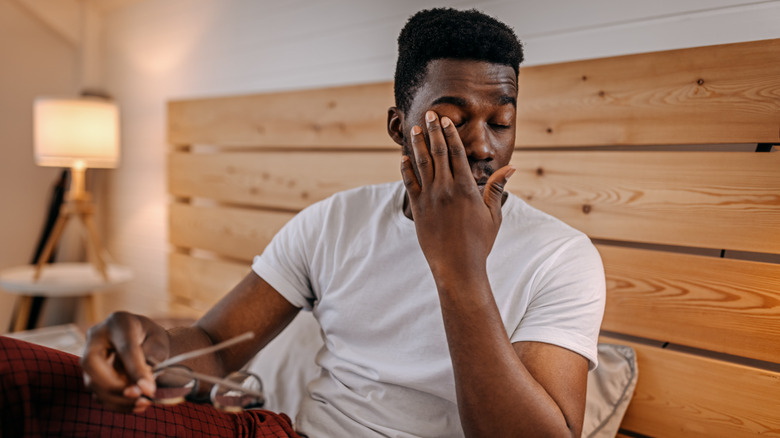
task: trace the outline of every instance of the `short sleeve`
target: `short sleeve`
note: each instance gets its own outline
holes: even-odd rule
[[[545,262],[535,282],[535,292],[530,301],[525,315],[511,337],[511,342],[528,341],[544,342],[560,346],[580,354],[590,360],[589,368],[593,369],[598,365],[597,352],[598,337],[605,306],[605,281],[603,265],[599,253],[585,235],[580,238],[572,239],[555,250]]]
[[[321,205],[315,204],[302,211],[288,222],[273,238],[261,255],[255,256],[252,266],[253,271],[282,295],[292,304],[307,310],[311,310],[316,298],[311,286],[310,275],[310,264],[313,247],[317,242],[320,228],[318,221]]]

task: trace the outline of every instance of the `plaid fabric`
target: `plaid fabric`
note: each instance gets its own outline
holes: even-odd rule
[[[254,410],[236,414],[224,413],[210,406],[187,402],[173,406],[151,406],[142,414],[124,414],[106,410],[84,387],[78,357],[59,351],[13,339],[0,336],[0,437],[47,437],[51,436],[70,437],[176,437],[180,436],[229,437],[300,437],[293,431],[289,416],[262,410]]]

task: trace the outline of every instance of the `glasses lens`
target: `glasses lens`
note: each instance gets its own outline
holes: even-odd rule
[[[243,371],[238,371],[226,376],[224,384],[220,383],[214,385],[211,391],[211,397],[213,405],[222,410],[230,412],[239,412],[245,409],[262,407],[264,403],[264,399],[261,380],[257,375]]]
[[[158,403],[167,404],[175,404],[183,402],[187,396],[195,392],[197,381],[193,377],[190,370],[185,367],[177,365],[172,365],[156,372],[155,374],[156,390],[155,395],[153,400]]]

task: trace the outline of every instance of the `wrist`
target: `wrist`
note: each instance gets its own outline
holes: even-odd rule
[[[445,291],[465,289],[472,289],[489,283],[486,267],[483,263],[478,265],[453,267],[435,266],[431,265],[431,269],[438,291]]]

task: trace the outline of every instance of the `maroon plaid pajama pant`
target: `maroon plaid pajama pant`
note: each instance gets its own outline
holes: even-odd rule
[[[104,408],[83,385],[82,372],[76,356],[44,347],[0,336],[0,437],[126,437],[134,436],[153,437],[200,437],[300,437],[294,431],[288,416],[263,410],[252,410],[237,414],[224,413],[208,405],[187,402],[173,406],[151,406],[142,414],[122,414]]]

